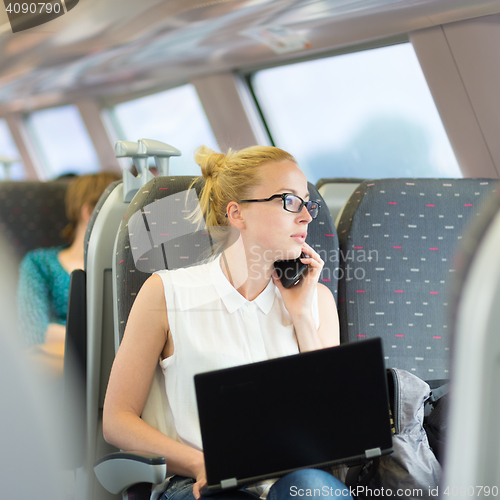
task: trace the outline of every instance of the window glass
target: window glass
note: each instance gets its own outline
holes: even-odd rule
[[[164,142],[180,150],[183,156],[170,158],[170,175],[201,175],[200,167],[194,162],[193,155],[195,149],[203,144],[218,151],[218,146],[193,85],[185,85],[173,89],[116,105],[114,109],[115,118],[123,140],[136,141],[143,138],[147,138]],[[154,166],[154,160],[150,158],[150,164]]]
[[[84,174],[97,172],[100,168],[99,160],[79,112],[76,106],[71,105],[34,112],[29,116],[28,121],[40,153],[49,178],[55,178],[61,175],[69,173]]]
[[[370,178],[393,177],[462,177],[457,163],[411,44],[406,43],[397,45],[327,58],[259,71],[252,78],[253,88],[276,145],[293,153],[310,181],[314,182],[325,177],[349,177]]]
[[[4,120],[0,120],[0,156],[6,157],[8,159],[20,159],[20,156],[7,124]],[[0,180],[15,180],[17,181],[25,179],[25,170],[22,162],[19,161],[6,168],[0,161]]]

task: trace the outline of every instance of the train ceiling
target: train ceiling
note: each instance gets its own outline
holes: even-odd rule
[[[5,10],[0,11],[0,114],[23,112],[89,97],[105,99],[110,96],[131,95],[152,89],[163,88],[219,72],[271,63],[279,58],[293,58],[355,43],[367,41],[446,23],[500,12],[500,0],[162,0],[81,0],[74,8],[60,17],[40,26],[13,34]]]

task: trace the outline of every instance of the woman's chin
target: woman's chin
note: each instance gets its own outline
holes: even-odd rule
[[[293,248],[289,248],[281,252],[277,252],[278,256],[280,257],[275,260],[294,260],[299,258],[301,254],[301,247],[297,247]]]

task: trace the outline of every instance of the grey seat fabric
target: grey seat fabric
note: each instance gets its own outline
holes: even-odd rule
[[[21,259],[27,251],[43,247],[58,246],[66,243],[60,233],[68,222],[66,217],[64,200],[68,182],[64,181],[37,182],[33,181],[20,182],[2,181],[0,185],[0,230],[3,234],[5,241],[11,245],[16,255]]]
[[[116,276],[119,338],[122,338],[128,316],[136,295],[142,285],[153,272],[160,269],[186,267],[197,263],[212,255],[210,237],[206,229],[195,231],[193,226],[186,225],[185,216],[190,211],[185,204],[186,191],[196,177],[158,177],[149,182],[136,194],[126,213],[118,235],[116,261]],[[325,266],[320,281],[326,285],[336,297],[337,293],[338,242],[331,216],[314,185],[308,184],[311,199],[318,199],[323,207],[315,220],[309,224],[307,242],[318,252],[325,262]],[[203,184],[203,180],[199,179],[195,189],[198,194]],[[195,204],[198,199],[193,198]]]
[[[341,326],[341,341],[345,342],[380,336],[383,340],[386,366],[405,369],[426,380],[449,379],[449,345],[450,325],[448,308],[451,277],[455,271],[453,257],[467,225],[473,222],[479,213],[483,197],[497,188],[497,181],[489,179],[383,179],[363,182],[351,197],[345,207],[338,227],[340,247],[339,313]]]
[[[23,257],[27,252],[38,248],[59,246],[67,244],[60,233],[68,223],[65,210],[65,198],[68,182],[64,181],[36,182],[32,181],[21,182],[13,181],[1,181],[0,186],[0,232],[3,242],[0,246],[0,258],[4,263],[9,262],[9,266],[14,270],[13,287],[7,302],[3,305],[10,310],[17,311],[17,303],[15,299],[17,292],[17,282],[19,274],[19,266]],[[13,316],[17,316],[16,311]]]

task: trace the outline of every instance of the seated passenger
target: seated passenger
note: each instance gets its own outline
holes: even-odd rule
[[[78,176],[70,182],[65,198],[66,212],[69,223],[63,231],[63,235],[71,245],[64,247],[41,248],[28,252],[21,263],[18,290],[18,305],[19,329],[29,347],[43,345],[49,349],[56,348],[61,355],[64,344],[70,275],[74,269],[84,269],[84,239],[88,221],[97,202],[107,186],[121,177],[114,172],[102,172],[95,174]]]
[[[339,344],[339,327],[335,301],[329,289],[318,282],[324,263],[319,256],[305,241],[309,223],[317,216],[318,203],[310,202],[306,178],[291,155],[277,148],[257,146],[223,155],[202,146],[194,156],[206,181],[200,200],[201,215],[214,233],[220,234],[224,228],[237,235],[224,245],[212,261],[192,267],[155,273],[145,283],[138,294],[131,310],[122,342],[113,366],[105,399],[103,428],[106,441],[122,449],[147,452],[165,457],[169,472],[174,474],[162,496],[163,500],[192,500],[200,497],[200,488],[206,483],[204,458],[197,414],[193,377],[196,373],[333,346]],[[179,441],[167,437],[140,418],[158,361],[163,369],[167,395]],[[350,499],[348,488],[325,470],[297,470],[275,482],[269,491],[269,498],[280,499],[291,498],[291,485],[303,488],[327,488]],[[304,277],[293,288],[283,288],[272,265],[277,260],[298,258],[302,251],[308,256],[301,261],[309,265]],[[225,499],[256,497],[245,489],[223,494]],[[256,304],[250,315],[245,305]]]

